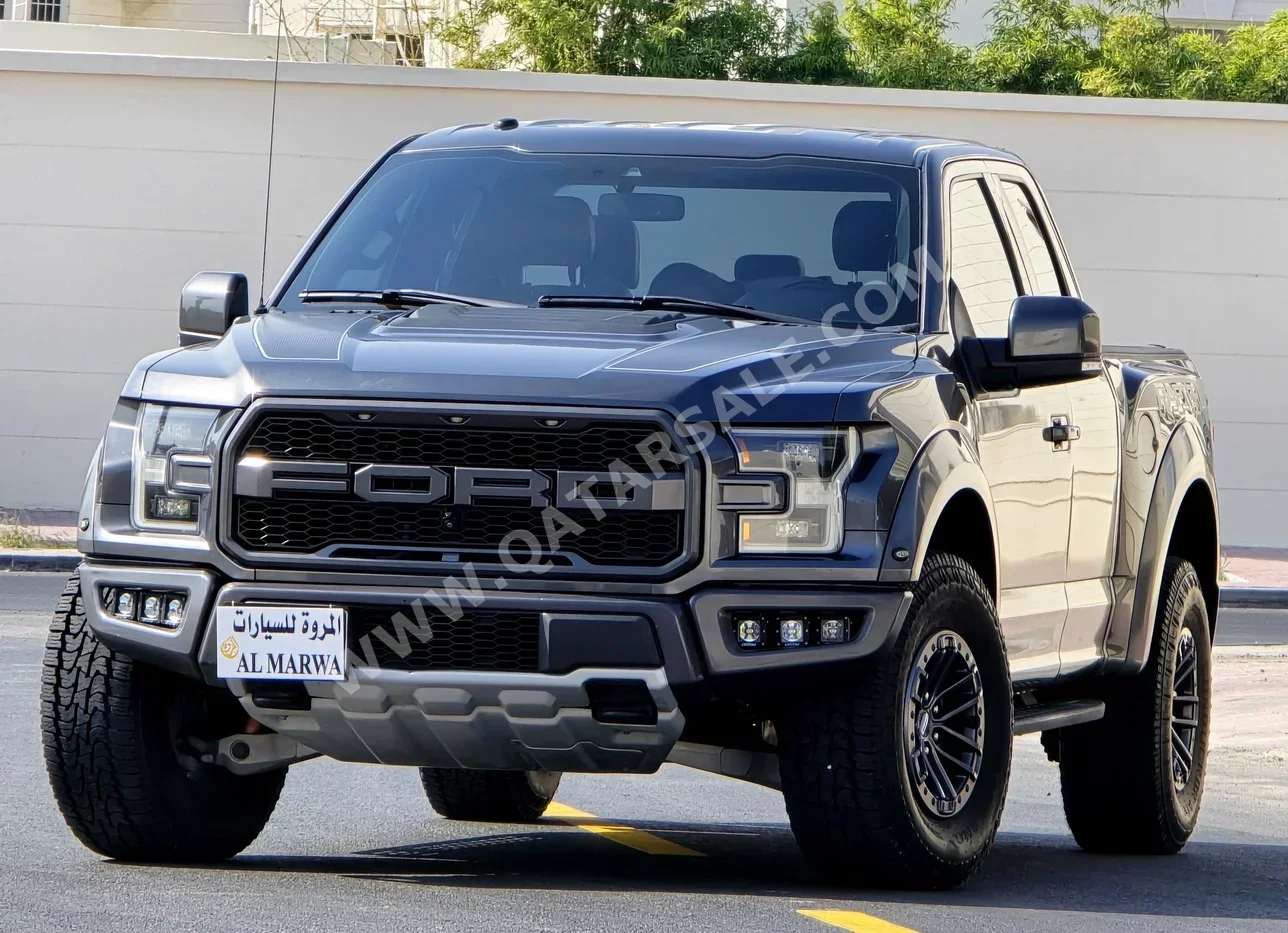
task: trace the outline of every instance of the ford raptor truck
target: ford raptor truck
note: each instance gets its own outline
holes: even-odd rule
[[[265,827],[291,765],[312,757],[418,767],[430,805],[446,819],[508,822],[540,819],[565,772],[652,773],[668,761],[780,789],[801,851],[824,876],[859,885],[942,889],[964,881],[994,842],[1009,783],[1013,736],[1036,732],[1060,772],[1064,811],[1077,844],[1096,853],[1176,853],[1196,827],[1208,748],[1219,554],[1211,420],[1195,365],[1178,349],[1103,346],[1099,317],[1084,301],[1041,188],[1016,156],[977,144],[891,133],[770,126],[656,125],[502,120],[409,137],[387,151],[344,196],[260,307],[251,309],[244,275],[202,272],[181,293],[178,348],[144,358],[125,383],[85,484],[78,545],[85,558],[56,608],[44,664],[41,723],[51,788],[74,835],[98,854],[136,862],[204,862],[235,856]]]

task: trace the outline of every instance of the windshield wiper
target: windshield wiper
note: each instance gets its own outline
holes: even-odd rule
[[[754,321],[800,325],[808,322],[800,318],[760,310],[749,306],[677,296],[653,295],[640,296],[546,295],[537,301],[537,307],[552,308],[620,309],[649,311],[674,311]]]
[[[495,307],[502,308],[522,306],[511,303],[489,299],[428,290],[400,288],[396,289],[370,290],[304,290],[297,295],[304,303],[332,303],[353,302],[374,303],[392,307],[417,307],[439,304],[455,304],[467,307],[482,308]]]

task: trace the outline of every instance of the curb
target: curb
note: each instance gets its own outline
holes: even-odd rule
[[[1220,604],[1222,608],[1288,608],[1288,588],[1244,586],[1222,586]]]
[[[32,549],[30,550],[0,550],[0,572],[8,571],[19,572],[57,572],[72,573],[84,558],[79,552],[73,549]]]

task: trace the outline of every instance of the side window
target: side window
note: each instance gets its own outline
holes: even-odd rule
[[[952,183],[949,202],[951,246],[949,271],[964,304],[975,335],[979,337],[1003,337],[1007,335],[1010,308],[1018,293],[1015,277],[1000,230],[980,179],[963,179]]]
[[[1038,295],[1063,295],[1059,273],[1030,194],[1026,187],[1015,181],[1003,180],[1001,186],[1005,198],[1015,221],[1017,235],[1027,260],[1032,278],[1032,293]]]

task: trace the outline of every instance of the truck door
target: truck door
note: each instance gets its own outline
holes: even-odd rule
[[[1051,426],[1068,422],[1072,405],[1066,385],[1029,386],[1013,392],[980,394],[973,401],[981,465],[990,486],[997,526],[999,582],[998,611],[1006,641],[1013,680],[1020,682],[1059,674],[1060,640],[1067,613],[1065,585],[1073,466],[1068,443],[1054,443]],[[948,202],[949,231],[948,270],[955,336],[1007,337],[1010,306],[1026,285],[1024,266],[1011,241],[990,180],[983,174],[968,173],[951,179]]]
[[[1069,444],[1073,470],[1071,514],[1066,569],[1066,593],[1069,609],[1060,645],[1061,673],[1065,675],[1100,660],[1112,603],[1111,578],[1114,554],[1121,435],[1116,397],[1104,370],[1097,377],[1068,383],[1071,424],[1079,430]],[[1077,295],[1076,287],[1046,207],[1033,180],[1017,167],[998,167],[995,182],[1027,270],[1030,294]]]

